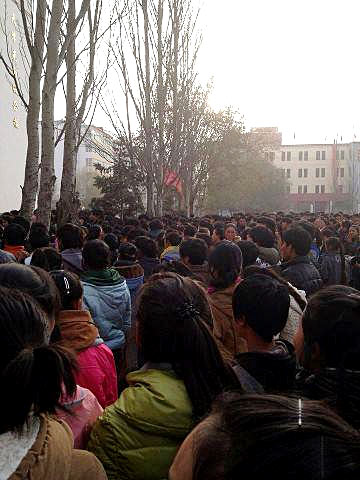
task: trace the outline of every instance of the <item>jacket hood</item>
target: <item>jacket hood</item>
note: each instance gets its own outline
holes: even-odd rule
[[[59,313],[58,318],[56,322],[60,329],[61,333],[61,344],[67,347],[72,348],[77,351],[80,351],[93,345],[99,334],[98,330],[93,322],[90,314],[88,311],[68,310],[64,310]]]
[[[232,305],[232,298],[234,290],[236,287],[236,285],[231,285],[231,286],[221,290],[217,290],[212,287],[209,287],[208,292],[212,301],[211,303],[214,307],[227,315],[233,316]]]
[[[114,267],[119,273],[122,276],[126,279],[129,279],[141,277],[144,275],[144,270],[142,266],[137,262],[128,262],[124,263],[119,261],[116,267]]]
[[[186,436],[193,424],[192,413],[192,406],[184,384],[172,371],[166,371],[154,369],[133,372],[127,375],[127,381],[130,387],[125,389],[116,403],[110,408],[114,408],[116,413],[122,416],[126,415],[126,421],[138,429],[148,433],[153,433],[160,437],[162,435],[182,439]]]
[[[306,379],[302,388],[303,394],[307,397],[313,400],[324,400],[332,408],[336,410],[349,424],[358,429],[360,428],[360,371],[345,369],[341,370],[333,368],[326,368],[315,374],[310,376]]]
[[[81,274],[83,271],[82,260],[82,253],[81,249],[66,249],[61,252],[62,260],[63,258],[64,267],[76,273]]]
[[[256,351],[243,353],[237,356],[236,359],[241,366],[260,383],[267,393],[272,393],[288,391],[293,389],[295,380],[296,370],[296,360],[294,348],[290,343],[284,340],[279,340],[275,342],[275,347],[269,352]]]
[[[84,283],[86,283],[97,286],[108,286],[119,285],[125,283],[125,280],[116,269],[112,268],[107,269],[99,271],[88,271],[83,273],[81,278]]]

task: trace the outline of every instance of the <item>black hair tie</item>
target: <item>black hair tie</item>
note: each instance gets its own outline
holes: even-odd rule
[[[196,317],[200,316],[200,312],[197,310],[193,304],[187,301],[186,300],[183,304],[176,309],[176,315],[184,321],[185,320],[194,319],[192,318]]]

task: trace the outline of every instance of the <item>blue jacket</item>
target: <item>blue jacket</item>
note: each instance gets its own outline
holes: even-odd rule
[[[114,269],[109,269],[102,272],[87,272],[82,276],[82,280],[84,291],[84,307],[89,310],[102,338],[107,346],[112,350],[122,348],[125,344],[126,339],[125,335],[131,327],[131,301],[129,289],[124,278]]]

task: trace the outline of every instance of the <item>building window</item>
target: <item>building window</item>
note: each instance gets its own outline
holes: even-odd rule
[[[288,169],[286,171],[286,178],[290,178],[291,176],[291,171],[292,170]]]
[[[317,185],[315,187],[315,193],[317,193],[317,195],[320,191],[320,187],[321,186]]]
[[[272,163],[275,159],[275,152],[270,152],[269,155],[270,160]]]
[[[287,152],[287,161],[291,161],[291,152]]]
[[[308,151],[304,151],[304,161],[308,161]]]
[[[290,194],[291,190],[290,185],[286,185],[286,193]]]
[[[325,168],[321,168],[321,177],[324,178],[325,176]]]
[[[325,185],[321,185],[321,192],[322,194],[325,193]]]
[[[299,169],[298,172],[298,177],[301,178],[302,178],[302,173],[303,173],[302,169]]]
[[[344,176],[344,168],[340,168],[340,177],[343,178]]]
[[[325,160],[326,158],[326,152],[324,151],[322,151],[322,157],[321,155],[322,160]]]
[[[303,193],[306,194],[307,192],[307,185],[304,185],[303,188]]]
[[[269,153],[267,152],[265,152],[265,160],[268,161],[269,159]]]
[[[281,160],[284,161],[285,161],[285,152],[283,152],[285,151],[281,152]]]
[[[306,178],[308,177],[308,170],[306,167],[303,171],[304,175],[303,174],[304,178]]]
[[[298,158],[299,161],[302,161],[303,159],[303,152],[301,151],[299,151]]]
[[[86,166],[88,167],[92,167],[92,158],[86,158]]]
[[[316,151],[316,160],[320,160],[320,151]]]
[[[302,185],[299,185],[298,188],[298,194],[302,194]]]
[[[341,150],[341,160],[344,160],[345,158],[345,151],[343,150]]]
[[[320,168],[316,168],[316,178],[319,178],[320,174]]]
[[[336,159],[339,160],[339,150],[336,150]]]

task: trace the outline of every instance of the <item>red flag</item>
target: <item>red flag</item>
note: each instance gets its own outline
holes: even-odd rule
[[[167,171],[165,174],[164,180],[164,184],[167,186],[174,186],[177,191],[181,196],[182,194],[182,184],[181,180],[179,176],[176,172],[172,171]]]

